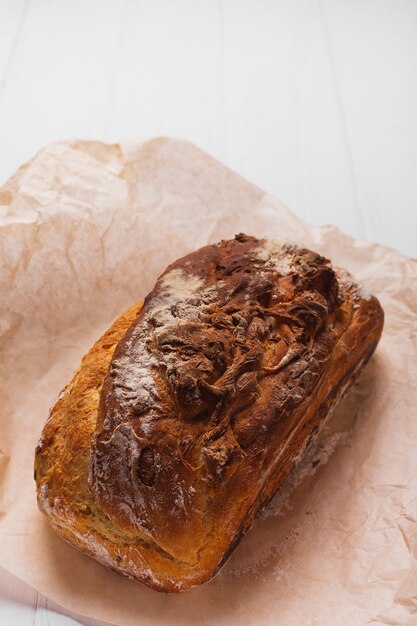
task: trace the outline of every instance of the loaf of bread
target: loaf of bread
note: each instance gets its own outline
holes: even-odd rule
[[[377,299],[363,291],[346,271],[336,268],[319,254],[292,244],[280,244],[240,234],[233,239],[204,247],[169,265],[145,300],[125,312],[90,350],[50,413],[35,453],[35,473],[39,507],[61,537],[107,566],[157,590],[173,592],[187,589],[210,579],[227,560],[252,523],[258,511],[270,500],[373,353],[382,332],[383,312]]]

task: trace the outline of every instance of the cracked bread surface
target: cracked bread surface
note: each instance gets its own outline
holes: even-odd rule
[[[181,591],[206,581],[218,571],[252,523],[257,512],[270,499],[370,357],[382,332],[383,313],[378,300],[364,291],[345,270],[334,268],[327,259],[305,248],[239,234],[235,238],[202,248],[168,266],[144,301],[125,312],[84,357],[81,366],[52,409],[36,451],[35,466],[39,506],[60,536],[107,566],[161,591]]]

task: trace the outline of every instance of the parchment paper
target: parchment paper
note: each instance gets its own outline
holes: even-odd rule
[[[383,246],[356,241],[332,227],[312,228],[280,203],[187,142],[157,138],[149,142],[112,145],[90,142],[61,142],[46,147],[0,190],[0,381],[1,385],[0,462],[0,564],[53,600],[79,613],[122,625],[254,624],[258,625],[417,624],[417,294],[417,262]],[[160,594],[109,571],[55,536],[36,508],[32,453],[48,412],[84,354],[118,314],[145,295],[168,263],[206,243],[230,237],[241,231],[252,235],[285,238],[313,247],[352,272],[380,299],[387,315],[383,337],[372,360],[313,451],[260,518],[221,573],[212,582],[177,596]]]

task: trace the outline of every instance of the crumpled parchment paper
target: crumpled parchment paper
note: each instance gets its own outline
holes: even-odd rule
[[[199,625],[252,624],[261,625],[417,624],[417,262],[383,246],[356,241],[332,227],[315,228],[304,223],[279,202],[185,141],[157,139],[117,145],[77,141],[51,144],[17,172],[0,191],[0,564],[53,600],[79,613],[121,625]],[[32,455],[49,409],[93,342],[125,308],[144,297],[169,262],[207,243],[230,237],[239,232],[300,242],[328,256],[336,264],[346,267],[380,298],[386,314],[384,335],[373,358],[312,451],[258,520],[221,573],[209,583],[180,595],[162,595],[108,570],[55,536],[36,507]]]

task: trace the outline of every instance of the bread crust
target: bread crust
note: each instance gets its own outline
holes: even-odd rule
[[[256,514],[274,494],[370,357],[382,333],[383,311],[377,299],[365,293],[346,271],[332,268],[329,261],[305,248],[239,235],[234,239],[203,248],[169,266],[145,300],[127,310],[89,351],[52,410],[36,450],[35,469],[39,506],[59,535],[105,565],[160,591],[179,592],[208,580],[219,570],[254,520]]]

